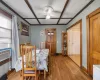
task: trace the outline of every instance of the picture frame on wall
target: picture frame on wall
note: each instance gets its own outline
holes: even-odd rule
[[[40,31],[40,36],[44,36],[45,35],[45,31],[43,30]]]
[[[29,26],[25,24],[22,22],[21,23],[21,35],[28,36],[29,36]]]

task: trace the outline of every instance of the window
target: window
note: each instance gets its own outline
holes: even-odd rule
[[[9,48],[11,48],[11,38],[12,40],[11,35],[12,30],[10,29],[12,29],[11,24],[11,19],[12,21],[11,15],[10,15],[4,11],[0,9],[0,49]]]

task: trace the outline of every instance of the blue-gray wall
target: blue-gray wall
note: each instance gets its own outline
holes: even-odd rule
[[[61,32],[66,30],[65,26],[63,25],[45,25],[47,26],[42,25],[40,26],[33,26],[29,27],[32,29],[30,29],[31,33],[31,42],[32,44],[37,46],[38,49],[39,47],[39,45],[41,41],[45,41],[46,37],[44,36],[46,35],[40,36],[40,32],[43,30],[45,30],[45,28],[56,28],[57,34],[57,53],[61,53]]]
[[[90,5],[80,14],[72,21],[65,27],[67,28],[71,26],[71,25],[75,23],[81,19],[82,19],[82,64],[86,69],[87,67],[87,42],[86,29],[87,29],[86,26],[86,16],[98,8],[100,8],[100,0],[94,0],[94,2]]]

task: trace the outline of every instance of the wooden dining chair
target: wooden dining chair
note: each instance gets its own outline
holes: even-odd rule
[[[30,78],[34,77],[34,80],[37,80],[38,79],[37,76],[36,61],[36,47],[34,46],[30,46],[24,45],[22,48],[22,80],[24,80],[24,78]]]
[[[26,45],[30,45],[32,44],[28,42],[27,44],[26,42]]]

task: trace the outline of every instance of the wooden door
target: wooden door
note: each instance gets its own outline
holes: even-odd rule
[[[49,49],[51,54],[57,53],[56,52],[56,29],[54,28],[50,29],[46,29],[46,48],[48,48]]]
[[[72,55],[73,51],[72,48],[73,50],[72,46],[73,48],[72,44],[73,40],[72,42],[73,38],[73,36],[72,29],[69,29],[67,32],[68,36],[67,41],[68,39],[68,46],[67,44],[68,48],[68,54],[69,56]]]
[[[91,17],[90,20],[90,27],[89,31],[90,29],[89,34],[89,44],[90,42],[89,47],[89,74],[92,75],[93,75],[93,65],[98,64],[100,65],[100,13],[96,15]]]

